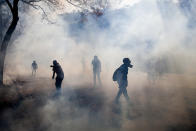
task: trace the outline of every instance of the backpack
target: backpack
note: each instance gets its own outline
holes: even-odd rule
[[[117,68],[113,74],[113,81],[117,81],[117,80],[121,79],[122,75],[119,67],[118,70]]]

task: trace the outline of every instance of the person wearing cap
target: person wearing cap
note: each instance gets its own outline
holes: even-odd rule
[[[134,66],[132,65],[131,64],[131,60],[130,62],[129,58],[124,58],[123,60],[123,64],[114,72],[113,79],[115,82],[116,80],[119,86],[119,90],[115,99],[115,102],[118,103],[119,103],[119,99],[122,94],[124,95],[128,103],[129,101],[129,97],[127,93],[127,89],[126,89],[128,85],[127,74],[128,76],[128,68],[132,68]]]
[[[38,66],[35,60],[34,60],[32,64],[31,63],[32,72],[32,76],[35,76],[36,75],[36,71],[38,68]]]
[[[56,80],[55,85],[57,90],[60,90],[61,89],[61,85],[64,78],[64,73],[59,63],[55,60],[53,60],[53,65],[50,66],[53,68],[53,74],[52,79],[54,79],[56,73]]]
[[[94,88],[96,85],[96,75],[98,77],[99,85],[101,86],[100,71],[101,73],[101,63],[97,56],[94,56],[94,59],[92,60],[93,72]]]

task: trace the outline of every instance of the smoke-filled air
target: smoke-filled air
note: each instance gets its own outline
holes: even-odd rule
[[[187,131],[196,130],[196,25],[196,0],[0,0],[0,95],[0,131],[7,131],[123,131]]]

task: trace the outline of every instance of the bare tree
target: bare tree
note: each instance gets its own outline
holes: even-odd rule
[[[7,6],[5,1],[0,1],[0,44],[2,42],[4,31],[5,33],[5,30],[8,26],[9,21],[11,17],[11,15],[8,9],[7,10]]]
[[[96,10],[105,10],[108,6],[108,2],[109,4],[108,0],[66,0],[67,2],[74,6],[79,8],[90,12],[94,12]]]
[[[4,64],[6,54],[8,45],[9,45],[12,35],[15,30],[19,20],[19,2],[21,2],[30,6],[34,8],[35,9],[40,9],[43,13],[46,18],[47,15],[45,11],[38,3],[42,2],[46,4],[48,7],[53,6],[58,7],[56,6],[60,5],[60,1],[58,0],[0,0],[0,5],[4,3],[6,3],[10,10],[12,19],[7,30],[6,31],[1,43],[0,48],[0,85],[3,85]],[[108,5],[108,0],[64,0],[76,7],[80,8],[89,12],[92,12],[98,16],[102,15],[102,10],[106,9]]]
[[[1,0],[0,3],[0,5],[4,3],[6,3],[7,4],[12,15],[12,19],[6,32],[5,33],[4,38],[3,36],[2,42],[0,46],[0,85],[3,85],[3,80],[4,68],[4,64],[7,48],[8,46],[13,33],[15,30],[19,20],[19,2],[24,2],[22,3],[27,4],[36,9],[41,9],[45,15],[47,15],[46,14],[43,8],[36,3],[41,2],[43,2],[47,4],[48,5],[56,5],[58,4],[58,0]]]

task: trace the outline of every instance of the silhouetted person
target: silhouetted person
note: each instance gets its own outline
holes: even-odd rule
[[[61,89],[61,85],[64,78],[64,73],[59,63],[55,60],[53,61],[53,65],[50,66],[53,68],[53,74],[52,79],[54,79],[56,73],[56,79],[55,86],[56,84],[56,89],[59,90]]]
[[[134,66],[132,65],[131,64],[131,60],[130,62],[129,58],[124,58],[123,60],[123,64],[114,72],[113,77],[113,81],[117,81],[117,82],[119,86],[119,90],[115,99],[115,102],[118,103],[119,103],[119,99],[122,94],[124,95],[128,103],[129,101],[129,97],[127,93],[127,89],[126,89],[128,85],[127,74],[128,76],[128,67],[131,68]]]
[[[96,86],[96,75],[98,77],[99,85],[101,85],[100,73],[101,71],[101,63],[97,56],[94,56],[94,59],[92,60],[93,70],[94,86]]]
[[[31,66],[32,68],[32,76],[35,76],[36,75],[36,71],[38,68],[38,66],[35,60],[34,60]]]

